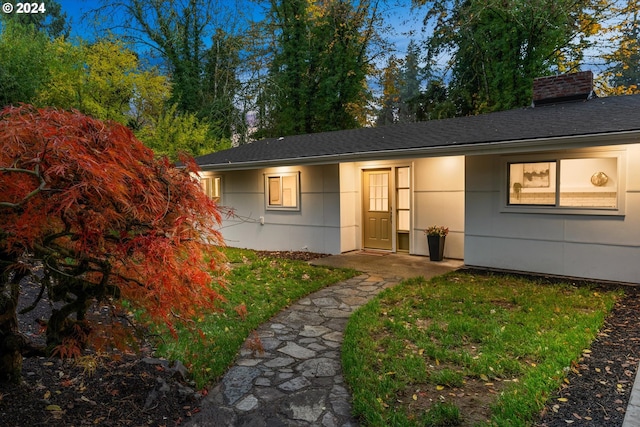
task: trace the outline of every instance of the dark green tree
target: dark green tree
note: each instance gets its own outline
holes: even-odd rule
[[[32,102],[39,90],[43,88],[49,79],[48,67],[51,56],[50,43],[46,35],[30,27],[24,26],[17,22],[9,21],[4,24],[0,33],[0,106]]]
[[[418,99],[421,93],[421,83],[424,78],[423,76],[424,72],[420,66],[420,51],[419,47],[415,41],[411,40],[408,46],[407,51],[402,69],[400,87],[400,103],[398,117],[398,122],[414,122],[418,120],[417,114],[418,112]]]
[[[415,5],[428,5],[425,22],[434,27],[433,34],[427,39],[428,59],[433,60],[439,56],[450,55],[449,95],[456,104],[456,112],[463,115],[514,108],[530,104],[532,81],[535,77],[578,69],[589,42],[588,37],[599,30],[598,22],[604,9],[599,0],[533,0],[525,2],[516,0],[437,0],[433,2],[414,0]]]
[[[246,127],[244,117],[235,105],[235,99],[240,89],[240,83],[237,74],[241,66],[240,52],[242,48],[242,37],[227,34],[221,29],[217,29],[211,40],[211,46],[205,51],[204,72],[202,84],[202,93],[203,99],[200,111],[200,117],[206,118],[218,138],[228,138],[237,133],[243,134]]]
[[[398,122],[398,115],[400,108],[401,97],[400,80],[401,73],[400,62],[395,56],[391,56],[387,61],[387,65],[382,71],[381,85],[382,91],[382,95],[380,101],[380,108],[377,114],[376,122],[376,126],[383,126],[393,124]]]
[[[352,128],[360,126],[366,121],[365,110],[369,95],[366,84],[366,78],[371,68],[369,53],[370,44],[376,38],[379,19],[376,3],[367,0],[358,2],[335,0],[320,3],[307,0],[272,0],[269,14],[266,21],[273,41],[267,83],[259,96],[259,127],[257,136],[278,136]]]

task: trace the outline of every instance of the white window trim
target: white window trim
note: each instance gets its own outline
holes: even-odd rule
[[[300,211],[300,198],[301,194],[300,187],[300,172],[287,172],[283,173],[272,173],[264,174],[264,185],[265,207],[266,210],[281,211]],[[279,199],[283,200],[283,189],[282,184],[285,177],[295,177],[295,205],[288,206],[284,206],[281,204],[270,204],[271,197],[270,178],[280,178]]]
[[[539,153],[539,154],[505,156],[501,158],[500,167],[500,212],[507,213],[532,213],[555,214],[586,215],[617,216],[625,216],[626,184],[626,152],[619,150],[604,150],[592,151],[587,151]],[[618,179],[617,192],[617,207],[575,207],[552,205],[525,205],[509,204],[509,164],[518,163],[555,162],[559,165],[561,160],[574,159],[588,159],[591,158],[616,158]],[[559,177],[555,182],[557,197],[559,197]],[[558,177],[561,171],[557,170]]]

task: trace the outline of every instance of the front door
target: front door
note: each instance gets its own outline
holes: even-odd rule
[[[378,170],[367,170],[363,171],[363,202],[364,248],[392,250],[392,218],[390,194],[390,183],[391,169],[380,169]]]

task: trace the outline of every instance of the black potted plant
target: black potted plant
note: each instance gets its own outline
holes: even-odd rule
[[[449,231],[448,227],[440,226],[429,226],[425,231],[427,238],[428,243],[430,260],[433,261],[442,261],[444,252],[445,239]]]

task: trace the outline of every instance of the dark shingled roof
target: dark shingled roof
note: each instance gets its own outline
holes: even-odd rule
[[[443,153],[454,148],[471,151],[480,146],[555,138],[610,134],[640,130],[640,95],[596,98],[587,101],[564,103],[532,108],[525,108],[474,116],[386,126],[327,132],[261,140],[234,148],[198,157],[196,161],[202,168],[238,168],[280,164],[335,163],[344,160],[383,158],[388,155]]]

